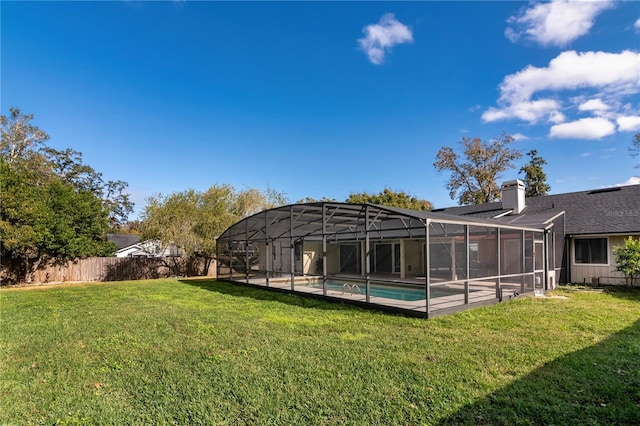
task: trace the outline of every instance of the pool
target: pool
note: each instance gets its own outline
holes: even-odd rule
[[[370,296],[375,297],[380,297],[398,300],[411,301],[424,300],[426,297],[424,288],[419,288],[401,287],[388,285],[370,284]],[[344,281],[327,280],[327,289],[347,294],[365,294],[366,288],[365,283],[356,283]],[[433,298],[446,296],[455,294],[455,292],[432,287],[430,296]],[[314,288],[322,288],[322,280],[308,282],[306,286]]]

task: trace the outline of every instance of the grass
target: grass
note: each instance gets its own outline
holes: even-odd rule
[[[42,287],[26,290],[1,290],[0,424],[511,424],[640,424],[640,291],[592,291],[560,290],[567,300],[527,298],[428,320],[376,313],[348,306],[207,280],[168,280]]]

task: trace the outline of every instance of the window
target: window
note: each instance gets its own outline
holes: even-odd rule
[[[347,273],[360,273],[359,248],[359,244],[340,244],[340,272]]]
[[[590,239],[578,239],[574,240],[575,254],[574,252],[575,259],[575,263],[580,264],[608,264],[608,255],[607,238],[592,238]]]
[[[377,243],[374,247],[374,254],[371,261],[371,271],[379,273],[400,273],[400,243]]]

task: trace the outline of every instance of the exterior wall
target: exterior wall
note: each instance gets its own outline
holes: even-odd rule
[[[322,268],[316,268],[317,264],[319,266],[319,261],[322,257],[322,243],[314,242],[305,242],[303,248],[303,274],[322,274]]]
[[[423,245],[424,241],[405,240],[404,256],[405,274],[407,277],[424,276],[425,272],[424,264]]]
[[[140,242],[130,246],[122,248],[115,252],[114,256],[119,258],[126,257],[159,257],[180,256],[180,250],[175,245],[171,244],[160,251],[161,243],[158,241],[147,240],[149,241]]]
[[[291,259],[290,252],[291,250],[289,246],[290,245],[289,241],[281,240],[276,240],[271,245],[271,256],[272,268],[274,272],[281,273],[290,273],[291,269]]]
[[[569,259],[571,263],[571,281],[574,283],[585,283],[590,284],[595,280],[599,279],[599,284],[625,284],[625,279],[623,274],[615,270],[615,257],[613,253],[613,246],[624,245],[624,240],[629,236],[594,236],[594,238],[601,237],[606,237],[608,240],[608,262],[606,265],[584,264],[575,264],[575,246],[574,244],[575,238],[571,240],[570,245],[571,254]]]
[[[334,244],[327,244],[327,274],[340,274],[340,253],[339,244],[332,243]]]
[[[266,270],[267,268],[267,254],[268,256],[267,246],[264,241],[261,241],[257,243],[258,253],[258,266],[260,270]]]
[[[119,250],[115,253],[115,257],[121,258],[128,257],[135,252],[140,250],[140,247],[136,245],[137,246],[130,246]]]

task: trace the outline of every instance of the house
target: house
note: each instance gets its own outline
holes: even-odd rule
[[[628,236],[640,237],[640,185],[621,186],[568,193],[526,198],[524,196],[524,186],[520,180],[503,183],[503,200],[498,202],[469,206],[460,206],[434,210],[434,211],[463,217],[490,218],[504,223],[515,224],[531,223],[539,215],[550,215],[564,213],[564,243],[562,248],[558,247],[559,274],[559,281],[565,283],[582,283],[619,284],[624,282],[624,276],[615,270],[615,259],[612,248],[623,243]]]
[[[118,249],[114,254],[117,257],[177,257],[181,256],[181,252],[178,247],[173,244],[164,247],[159,240],[147,240],[145,241],[139,241],[135,243]]]
[[[602,189],[532,198],[525,198],[524,184],[520,181],[509,181],[502,186],[502,201],[482,205],[453,207],[431,211],[419,211],[369,204],[353,204],[333,202],[302,203],[273,208],[243,219],[225,230],[217,240],[217,277],[222,280],[295,293],[428,317],[483,304],[494,303],[524,294],[543,293],[561,282],[591,281],[619,283],[623,278],[614,271],[612,248],[629,235],[640,235],[640,185]]]
[[[217,279],[349,302],[389,310],[397,310],[427,317],[481,304],[492,303],[522,294],[542,292],[555,286],[561,270],[561,261],[556,261],[556,251],[561,255],[564,236],[564,213],[555,211],[543,212],[528,217],[520,223],[512,223],[492,217],[474,217],[373,205],[330,202],[315,202],[276,207],[246,218],[228,228],[217,240]]]

